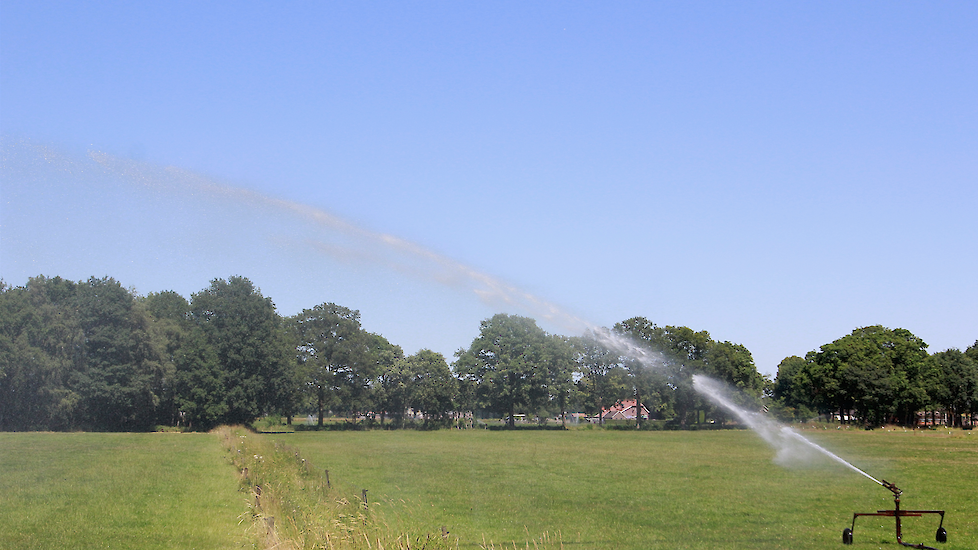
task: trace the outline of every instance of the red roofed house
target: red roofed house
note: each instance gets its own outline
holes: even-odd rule
[[[604,420],[635,420],[637,413],[636,400],[624,400],[609,408],[603,409],[601,415]],[[643,419],[649,419],[649,411],[643,404],[641,408],[641,414]]]

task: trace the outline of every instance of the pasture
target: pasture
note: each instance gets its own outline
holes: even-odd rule
[[[240,548],[249,542],[247,524],[239,524],[239,518],[246,510],[246,496],[240,492],[236,474],[225,459],[217,438],[213,434],[119,433],[0,433],[0,548],[9,550],[70,548],[133,549],[213,549]]]
[[[892,518],[859,518],[853,547],[842,546],[841,531],[851,523],[853,513],[893,508],[892,494],[866,478],[826,460],[788,469],[772,463],[773,452],[748,431],[642,432],[580,429],[567,431],[331,431],[249,436],[298,448],[314,476],[328,469],[334,486],[353,496],[368,488],[369,514],[393,532],[438,534],[444,526],[457,548],[588,548],[601,549],[698,548],[752,549],[896,548]],[[254,500],[214,434],[0,433],[0,548],[243,548],[257,544],[248,504]],[[904,540],[950,550],[978,549],[978,433],[959,431],[805,430],[804,434],[877,477],[896,483],[904,490],[903,508],[946,509],[947,544],[934,543],[938,517],[904,519]]]
[[[749,431],[647,432],[590,430],[552,431],[443,431],[304,432],[266,436],[296,447],[319,469],[368,489],[372,506],[404,530],[437,532],[444,525],[462,548],[486,545],[523,548],[537,540],[558,537],[565,548],[811,549],[842,548],[841,531],[852,523],[852,513],[893,508],[892,494],[870,480],[827,460],[818,460],[800,467],[785,468],[772,463],[773,451]],[[897,484],[904,490],[903,509],[946,509],[947,544],[934,543],[939,516],[903,519],[904,541],[954,550],[978,549],[978,435],[960,431],[806,430],[804,434],[874,475]],[[893,518],[859,518],[853,548],[896,547]]]

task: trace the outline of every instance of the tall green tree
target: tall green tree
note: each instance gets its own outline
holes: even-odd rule
[[[391,343],[383,335],[362,331],[360,337],[361,344],[359,357],[352,361],[352,367],[343,381],[350,388],[343,394],[347,396],[345,408],[357,414],[374,413],[381,412],[385,391],[383,384],[384,375],[389,372],[404,355],[402,348]]]
[[[480,334],[473,341],[468,350],[460,352],[455,363],[455,370],[474,381],[480,404],[490,411],[505,414],[508,418],[508,426],[514,427],[516,411],[536,412],[549,400],[547,359],[548,347],[548,335],[530,318],[513,315],[498,314],[480,323]]]
[[[85,425],[90,428],[118,431],[145,430],[154,428],[164,369],[151,343],[149,314],[142,308],[137,306],[134,295],[113,278],[92,278],[77,286],[74,298],[79,324],[84,334],[83,366],[73,372],[72,385],[81,397]]]
[[[562,425],[566,426],[566,414],[570,403],[577,395],[578,388],[574,383],[575,376],[579,373],[575,359],[575,352],[574,345],[571,339],[562,335],[548,335],[548,343],[546,355],[547,365],[547,389],[549,396],[549,414],[557,413],[561,421]]]
[[[209,429],[225,421],[228,413],[227,393],[228,375],[219,362],[216,349],[209,344],[204,327],[194,321],[190,315],[191,305],[184,297],[173,291],[148,294],[144,300],[147,309],[154,319],[153,331],[165,365],[164,402],[162,409],[165,417],[171,425],[180,425],[194,429],[203,430]]]
[[[967,348],[964,353],[973,361],[978,362],[978,340],[976,340],[975,343]]]
[[[180,334],[176,346],[174,386],[174,404],[175,418],[170,421],[198,430],[206,430],[223,423],[244,421],[245,415],[241,414],[233,419],[229,416],[230,404],[227,398],[229,385],[234,384],[229,372],[225,370],[219,361],[217,350],[208,340],[203,330],[198,327],[192,327]]]
[[[453,375],[446,360],[442,354],[427,349],[423,349],[418,352],[399,361],[401,371],[406,375],[407,405],[415,411],[422,413],[426,425],[433,421],[448,419],[456,407],[456,400],[458,396],[458,382]]]
[[[618,353],[608,348],[591,330],[571,341],[577,354],[576,359],[581,376],[577,383],[585,412],[589,415],[598,415],[599,423],[603,424],[602,411],[626,398],[629,392],[628,374],[622,366]]]
[[[289,360],[289,352],[281,320],[271,299],[263,296],[249,279],[234,275],[227,280],[214,279],[209,286],[191,297],[190,318],[202,330],[207,346],[216,354],[217,364],[223,376],[226,408],[223,420],[228,423],[247,423],[264,414],[280,410],[288,398],[294,363]]]
[[[933,354],[930,359],[936,370],[939,378],[934,397],[935,401],[947,410],[954,426],[962,426],[962,416],[970,417],[978,411],[978,365],[971,357],[957,349],[951,349]]]
[[[708,372],[706,367],[709,350],[713,342],[708,332],[704,331],[697,332],[684,326],[678,327],[672,326],[660,327],[643,317],[635,317],[616,324],[614,328],[615,332],[628,337],[640,344],[663,355],[663,368],[661,376],[654,376],[649,372],[639,369],[640,365],[633,362],[633,378],[636,397],[655,394],[668,403],[665,407],[672,407],[682,428],[687,426],[693,413],[705,405],[692,386],[692,374]]]
[[[12,290],[4,285],[0,305],[4,310],[0,320],[0,424],[12,429],[148,430],[154,427],[163,390],[163,367],[151,335],[150,316],[132,293],[112,278],[93,278],[79,283],[41,276],[29,280],[26,287]]]
[[[176,426],[180,421],[179,413],[176,403],[176,384],[178,375],[176,358],[179,354],[179,344],[189,325],[187,318],[189,303],[184,297],[173,291],[166,291],[157,293],[152,292],[144,297],[136,297],[138,301],[150,317],[149,330],[153,347],[160,359],[163,371],[161,384],[160,403],[158,409],[158,422]]]
[[[318,425],[322,426],[326,410],[340,406],[349,399],[350,390],[349,384],[357,378],[358,363],[364,360],[368,346],[359,321],[359,312],[333,303],[324,303],[303,311],[291,318],[289,323],[290,339],[294,347],[300,371],[299,380],[310,393],[318,413]]]
[[[927,356],[927,344],[905,329],[889,329],[878,325],[855,329],[851,334],[822,346],[818,352],[813,354],[810,369],[813,386],[817,390],[816,400],[824,408],[837,411],[844,418],[851,409],[859,421],[867,424],[878,425],[898,416],[906,417],[909,411],[916,411],[921,404],[919,396],[907,391],[923,373],[921,367]]]
[[[407,388],[409,384],[409,376],[403,370],[401,364],[405,356],[401,347],[390,343],[387,339],[380,335],[367,333],[368,362],[369,367],[373,374],[370,386],[370,404],[374,413],[379,413],[382,426],[387,418],[393,418],[399,425],[408,406]]]
[[[62,430],[75,428],[80,420],[81,397],[71,386],[71,373],[81,365],[84,336],[75,314],[74,301],[76,283],[58,277],[50,278],[41,276],[30,279],[24,287],[11,287],[0,281],[0,430]]]
[[[754,397],[760,397],[764,387],[765,379],[757,370],[750,352],[745,346],[725,341],[723,342],[713,342],[707,353],[706,362],[708,373],[718,379],[725,381],[742,392]]]
[[[409,364],[404,361],[408,358],[401,357],[391,365],[381,371],[374,389],[376,408],[380,415],[380,420],[382,427],[387,419],[391,419],[395,426],[402,426],[405,414],[410,407],[412,386],[413,379],[408,368]]]
[[[975,416],[978,416],[978,381],[974,385],[975,390],[972,395],[970,411],[969,410],[971,426],[974,426],[975,422]],[[972,360],[974,365],[978,366],[978,339],[974,344],[965,350],[965,355]]]
[[[798,356],[790,356],[781,361],[773,387],[772,396],[784,412],[785,419],[800,420],[806,420],[814,416],[816,408],[813,398],[815,392],[808,367],[809,363],[804,359]]]

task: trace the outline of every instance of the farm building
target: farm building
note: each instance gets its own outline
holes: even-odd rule
[[[604,420],[632,420],[636,419],[637,413],[637,404],[635,399],[630,400],[624,400],[609,408],[603,409],[601,415]],[[642,404],[641,409],[642,419],[649,419],[649,410]]]

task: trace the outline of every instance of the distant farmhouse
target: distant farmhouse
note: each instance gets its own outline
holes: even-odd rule
[[[638,412],[636,400],[624,400],[609,408],[602,409],[601,416],[604,421],[613,420],[635,420],[637,416]],[[643,404],[641,407],[641,419],[647,419],[650,417],[648,409]]]

